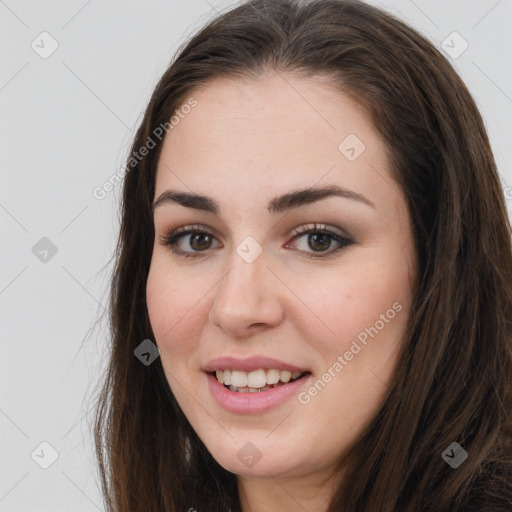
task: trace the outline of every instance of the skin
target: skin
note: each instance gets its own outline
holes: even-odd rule
[[[320,512],[326,510],[334,485],[336,462],[376,413],[386,393],[396,361],[397,351],[409,316],[416,265],[413,235],[409,213],[401,190],[391,177],[385,145],[362,107],[324,80],[268,72],[257,79],[217,79],[193,95],[199,104],[166,135],[156,175],[155,199],[168,189],[210,195],[221,207],[218,215],[171,203],[154,209],[155,242],[147,286],[147,307],[169,386],[191,424],[219,464],[237,475],[243,512],[303,509]],[[241,415],[225,411],[212,399],[201,367],[212,358],[227,355],[240,356],[264,355],[310,369],[313,375],[300,391],[306,390],[330,368],[335,376],[305,405],[295,396],[267,413]],[[268,213],[267,203],[271,198],[297,189],[334,184],[364,195],[375,207],[353,199],[334,196],[281,213]],[[322,244],[308,242],[308,233],[295,237],[295,228],[322,223],[329,229],[350,234],[354,242],[338,252],[331,252],[341,245],[331,238],[331,245],[322,254]],[[374,325],[397,302],[402,309],[374,335],[338,373],[332,367],[365,329]],[[175,255],[161,240],[173,229],[200,224],[212,234],[209,243],[185,234],[177,247],[198,258]],[[257,240],[264,252],[253,262],[248,264],[235,250],[248,235]],[[351,133],[364,142],[365,150],[352,162],[337,147]],[[252,467],[245,466],[236,454],[250,440],[262,456]]]

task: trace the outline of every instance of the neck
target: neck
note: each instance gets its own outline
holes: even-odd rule
[[[326,512],[332,497],[336,489],[336,482],[332,475],[320,475],[316,473],[297,477],[277,477],[269,474],[268,477],[256,477],[238,476],[238,490],[242,512],[268,512],[278,510],[306,510],[310,512]]]

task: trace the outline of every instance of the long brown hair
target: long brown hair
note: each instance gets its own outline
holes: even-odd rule
[[[218,465],[191,427],[170,391],[159,359],[147,367],[134,356],[134,350],[144,339],[154,339],[147,312],[145,292],[154,239],[152,211],[156,168],[162,144],[153,134],[193,95],[194,89],[222,76],[241,77],[258,76],[269,70],[301,76],[322,76],[365,108],[388,148],[393,177],[404,193],[412,220],[418,257],[418,279],[405,339],[394,376],[381,409],[341,462],[345,477],[329,505],[327,512],[396,512],[489,510],[492,505],[512,506],[512,272],[511,229],[501,185],[484,124],[471,95],[449,62],[427,39],[390,14],[357,0],[252,0],[218,16],[193,37],[181,49],[156,86],[134,140],[125,175],[121,208],[121,222],[110,295],[111,356],[97,408],[95,431],[96,448],[106,509],[110,512],[166,511],[240,511],[236,476]],[[467,451],[469,457],[455,470],[440,455],[454,441]],[[142,158],[133,158],[151,137],[155,146]]]

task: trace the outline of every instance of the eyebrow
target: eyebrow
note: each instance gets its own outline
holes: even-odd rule
[[[330,186],[306,188],[295,190],[285,194],[276,197],[269,201],[267,208],[270,213],[279,213],[334,196],[355,200],[363,203],[375,209],[375,205],[367,198],[361,194],[335,185]],[[160,195],[154,202],[151,208],[153,212],[159,207],[169,204],[178,204],[185,207],[204,211],[219,215],[220,209],[219,205],[213,198],[198,194],[171,190],[167,190]]]

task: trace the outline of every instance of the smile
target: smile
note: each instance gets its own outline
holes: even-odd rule
[[[308,385],[313,375],[309,372],[298,374],[301,375],[294,380],[290,380],[285,383],[280,380],[276,383],[271,385],[266,385],[261,388],[253,388],[248,386],[237,388],[232,385],[226,386],[223,382],[219,382],[216,373],[204,373],[211,398],[224,410],[231,413],[243,415],[260,414],[277,408],[297,396]]]
[[[276,387],[296,380],[303,376],[306,372],[292,372],[287,370],[271,369],[259,369],[248,372],[241,370],[234,370],[226,369],[224,370],[217,370],[215,374],[218,381],[231,391],[242,393],[252,393],[266,391]]]

